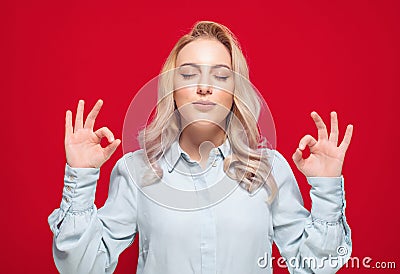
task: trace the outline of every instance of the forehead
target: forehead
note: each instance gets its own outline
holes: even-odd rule
[[[184,46],[178,54],[176,62],[176,68],[182,64],[187,63],[191,63],[213,65],[218,65],[222,64],[227,66],[231,68],[231,58],[228,49],[220,42],[214,39],[206,39],[200,38]]]

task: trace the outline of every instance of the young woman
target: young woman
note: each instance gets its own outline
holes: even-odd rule
[[[336,112],[331,112],[331,131],[329,135],[325,125],[317,112],[310,113],[318,130],[318,141],[309,135],[303,137],[293,155],[294,164],[306,177],[311,186],[312,212],[305,210],[297,183],[289,164],[278,151],[260,147],[264,141],[257,128],[260,106],[258,95],[254,90],[244,88],[239,82],[249,78],[248,67],[235,36],[223,25],[208,20],[195,23],[192,30],[178,41],[163,66],[157,109],[153,120],[139,135],[141,149],[124,154],[116,163],[110,177],[109,195],[104,206],[98,209],[94,203],[96,185],[101,165],[109,159],[120,143],[105,126],[93,132],[95,120],[103,103],[100,99],[83,121],[84,102],[79,100],[74,127],[71,111],[67,110],[65,139],[66,161],[63,196],[60,207],[52,212],[47,221],[54,234],[53,253],[56,266],[61,273],[111,273],[115,270],[119,256],[133,241],[139,232],[139,255],[137,273],[271,273],[272,245],[275,241],[291,273],[335,273],[349,258],[352,250],[351,233],[345,217],[345,205],[342,170],[343,161],[352,136],[352,125],[347,126],[343,141],[338,146],[338,122]],[[301,153],[308,145],[311,155],[304,160]],[[99,142],[105,136],[110,144],[103,149]]]

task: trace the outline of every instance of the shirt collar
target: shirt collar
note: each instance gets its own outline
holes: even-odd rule
[[[173,169],[174,169],[181,157],[185,159],[187,161],[191,162],[190,157],[181,147],[179,144],[179,142],[177,138],[171,145],[169,149],[165,152],[164,156],[168,166],[168,169],[171,173]],[[213,156],[214,155],[217,157],[222,157],[223,160],[226,157],[231,154],[231,146],[230,142],[228,138],[226,138],[223,144],[211,150],[209,156]]]

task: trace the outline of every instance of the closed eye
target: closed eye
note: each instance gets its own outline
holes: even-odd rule
[[[190,79],[196,75],[197,74],[181,74],[184,79]]]
[[[228,76],[219,76],[215,75],[215,78],[220,81],[225,81],[230,77]]]

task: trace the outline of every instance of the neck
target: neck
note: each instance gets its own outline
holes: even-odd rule
[[[204,164],[206,163],[210,152],[213,147],[217,147],[223,144],[226,138],[226,133],[222,128],[217,125],[208,123],[203,125],[199,123],[193,123],[184,128],[184,129],[180,136],[179,143],[182,149],[187,153],[188,153],[191,159],[197,161],[201,162]]]

